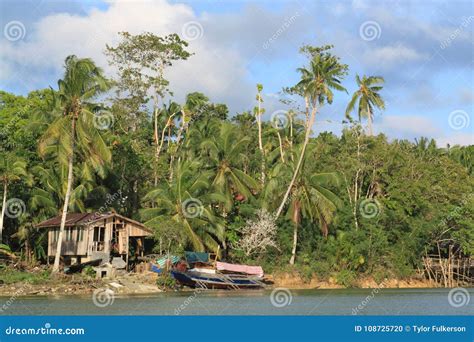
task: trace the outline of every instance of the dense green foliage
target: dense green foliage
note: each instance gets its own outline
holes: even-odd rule
[[[386,136],[365,134],[360,122],[346,123],[341,136],[325,132],[316,137],[309,136],[321,104],[330,105],[342,86],[347,69],[330,51],[330,47],[301,49],[309,58],[308,65],[300,69],[301,82],[285,91],[305,105],[306,111],[294,108],[282,116],[283,124],[258,120],[264,110],[260,84],[257,88],[257,110],[229,115],[226,105],[210,102],[207,96],[198,92],[188,94],[185,103],[165,102],[164,96],[171,93],[172,86],[163,78],[162,69],[178,59],[193,58],[184,49],[187,45],[176,36],[161,40],[149,35],[134,37],[124,33],[126,45],[108,49],[108,54],[133,52],[135,39],[149,41],[141,49],[158,49],[156,54],[149,52],[143,66],[137,58],[130,70],[121,56],[113,58],[112,64],[120,65],[115,86],[117,94],[109,98],[95,96],[113,83],[104,79],[91,60],[73,60],[77,62],[86,61],[97,77],[95,83],[75,83],[81,89],[68,89],[68,69],[57,90],[37,90],[23,97],[0,91],[0,181],[8,184],[8,199],[20,199],[25,205],[21,216],[5,215],[3,242],[29,260],[44,259],[44,233],[33,228],[34,224],[50,216],[60,214],[64,204],[68,180],[68,157],[74,156],[72,193],[68,206],[69,211],[93,212],[104,206],[145,223],[155,230],[154,252],[181,252],[186,249],[217,251],[228,260],[263,264],[270,269],[287,265],[291,258],[297,268],[309,274],[314,272],[323,277],[333,275],[340,283],[349,284],[357,274],[404,276],[410,274],[420,266],[422,256],[431,252],[438,241],[447,241],[461,247],[464,254],[474,254],[474,146],[441,148],[425,138],[412,142],[404,140],[388,140]],[[278,218],[277,248],[271,248],[249,261],[236,246],[246,221],[254,219],[256,211],[261,208],[275,213],[281,208]],[[359,87],[370,84],[374,94],[355,93],[347,115],[359,100],[358,117],[372,119],[374,106],[382,109],[380,77],[357,78]],[[81,114],[77,127],[75,153],[70,148],[69,115],[75,111],[80,99]],[[152,76],[145,72],[146,67],[157,73]]]

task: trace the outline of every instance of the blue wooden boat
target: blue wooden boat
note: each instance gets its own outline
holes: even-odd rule
[[[266,286],[260,278],[238,274],[226,274],[218,273],[212,274],[200,272],[192,271],[181,272],[177,270],[172,270],[171,274],[174,279],[183,285],[193,288],[218,289],[230,289],[253,288],[261,288]]]

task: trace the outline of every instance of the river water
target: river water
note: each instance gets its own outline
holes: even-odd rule
[[[119,296],[109,292],[98,293],[94,301],[92,296],[34,297],[0,297],[0,314],[7,315],[351,315],[355,314],[362,315],[474,315],[474,288],[451,291],[447,289],[383,289],[375,290],[365,289],[335,290],[257,290],[235,291],[169,292],[150,295]]]

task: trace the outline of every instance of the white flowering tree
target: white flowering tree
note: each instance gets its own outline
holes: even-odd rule
[[[276,240],[277,228],[275,216],[269,213],[264,209],[257,210],[257,217],[253,220],[248,220],[242,230],[242,237],[235,247],[235,248],[243,251],[246,256],[256,255],[265,252],[269,247],[273,247],[277,248]]]

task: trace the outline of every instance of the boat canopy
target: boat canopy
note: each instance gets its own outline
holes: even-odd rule
[[[190,264],[199,263],[208,263],[209,261],[209,254],[204,252],[192,252],[186,251],[185,254],[186,261]]]
[[[222,262],[217,261],[216,264],[216,269],[222,271],[235,272],[240,273],[244,273],[250,275],[254,275],[259,277],[263,277],[265,275],[261,266],[253,266],[243,265],[233,264]]]

